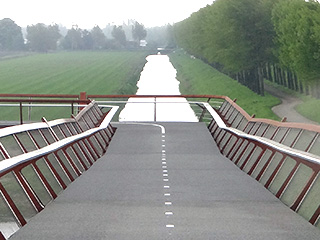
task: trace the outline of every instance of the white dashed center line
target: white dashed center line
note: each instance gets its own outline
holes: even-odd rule
[[[166,143],[165,136],[166,138],[165,131],[165,130],[162,126],[162,141],[161,148],[162,146],[161,153],[161,162],[163,177],[163,182],[167,183],[162,187],[164,188],[164,192],[163,195],[165,199],[164,204],[166,209],[165,210],[164,214],[166,217],[166,221],[170,221],[167,225],[166,223],[166,228],[174,228],[175,226],[176,225],[172,224],[172,220],[173,212],[171,208],[172,208],[172,202],[170,198],[171,198],[170,187],[168,184],[169,180],[169,176],[167,168],[168,168],[167,164],[166,147]],[[171,232],[169,232],[169,235],[171,235]]]

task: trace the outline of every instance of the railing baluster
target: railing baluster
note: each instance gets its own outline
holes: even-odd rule
[[[42,211],[44,207],[41,203],[39,199],[36,195],[35,193],[25,178],[20,171],[14,171],[14,174],[21,186],[31,202],[34,207],[38,212]]]
[[[16,205],[0,181],[0,190],[2,195],[4,199],[8,205],[15,218],[17,222],[20,226],[24,226],[27,223],[25,219],[19,209],[18,209]]]

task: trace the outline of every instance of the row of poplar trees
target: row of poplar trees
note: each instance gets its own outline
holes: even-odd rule
[[[174,30],[177,44],[191,54],[205,61],[216,68],[226,73],[259,94],[264,95],[264,79],[268,79],[291,89],[320,97],[320,50],[320,4],[314,0],[305,1],[301,0],[216,0],[213,4],[201,9],[185,20],[174,25]]]

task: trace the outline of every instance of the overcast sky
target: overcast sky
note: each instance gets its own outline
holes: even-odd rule
[[[135,20],[143,24],[147,27],[160,26],[170,23],[170,24],[181,21],[208,4],[212,4],[214,0],[112,0],[88,0],[84,1],[80,0],[6,0],[1,1],[0,12],[0,19],[6,18],[10,18],[22,27],[33,24],[40,23],[50,24],[53,23],[62,24],[69,28],[75,23],[81,28],[91,28],[97,24],[102,28],[109,23],[120,24],[124,21],[131,19]]]

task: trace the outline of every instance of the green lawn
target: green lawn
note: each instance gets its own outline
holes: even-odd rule
[[[134,94],[136,91],[136,83],[139,78],[141,70],[146,62],[147,52],[133,52],[121,51],[119,52],[62,52],[46,54],[39,54],[22,57],[3,60],[0,61],[0,93],[32,93],[55,94],[78,94],[84,90],[89,94]],[[178,78],[181,82],[180,86],[182,94],[201,94],[224,95],[238,99],[237,103],[242,107],[250,114],[254,114],[258,117],[278,119],[271,111],[271,107],[279,103],[279,100],[269,95],[262,97],[254,93],[245,87],[201,61],[196,59],[192,59],[187,55],[179,53],[169,55],[178,73]],[[50,109],[49,112],[45,112],[45,108],[32,108],[31,113],[31,120],[38,121],[43,115],[48,119],[60,117],[69,117],[71,112],[69,108]],[[0,110],[0,120],[17,120],[19,112],[17,108],[10,110],[2,107]],[[23,112],[25,120],[28,115],[28,110],[26,107]]]
[[[133,51],[120,51],[118,52],[61,52],[46,54],[39,54],[17,58],[14,58],[0,61],[0,93],[19,93],[42,94],[78,94],[84,90],[88,94],[135,94],[136,90],[136,83],[138,80],[142,69],[146,62],[147,52]],[[38,121],[43,115],[48,119],[60,117],[70,117],[71,111],[69,108],[52,108],[49,112],[45,112],[45,108],[32,108],[31,120]],[[15,120],[19,119],[19,113],[18,109],[0,107],[0,120]],[[24,116],[28,115],[26,107],[24,110]]]
[[[170,55],[170,59],[177,71],[177,77],[180,82],[180,90],[182,94],[197,94],[222,95],[230,97],[232,99],[237,98],[237,104],[241,106],[246,111],[251,115],[254,114],[260,118],[265,118],[279,120],[279,119],[271,110],[272,106],[279,104],[280,100],[266,93],[266,96],[263,97],[253,92],[246,87],[240,84],[236,81],[221,73],[198,59],[192,59],[189,55],[178,52]]]
[[[86,91],[89,94],[106,94],[129,93],[135,93],[136,89],[135,86],[141,70],[145,63],[146,52],[58,52],[60,53],[42,54],[0,61],[0,82],[1,86],[0,93],[16,93],[71,94],[78,94],[82,91]]]
[[[303,103],[298,105],[295,109],[302,115],[313,121],[320,123],[320,99],[316,99],[310,96],[301,96],[300,98],[302,99]]]

